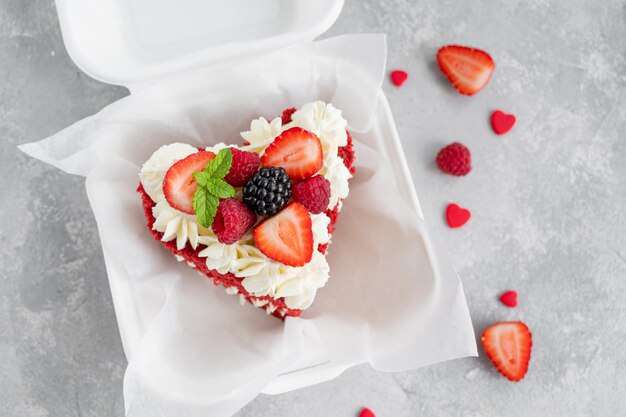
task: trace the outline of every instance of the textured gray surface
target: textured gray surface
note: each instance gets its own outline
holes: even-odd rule
[[[498,375],[484,357],[459,360],[411,372],[393,374],[379,373],[366,366],[355,367],[331,382],[276,397],[260,396],[236,416],[354,416],[361,405],[370,405],[380,417],[439,416],[620,415],[626,414],[626,312],[623,301],[626,291],[626,129],[626,4],[621,1],[572,0],[568,2],[526,1],[348,1],[341,16],[328,35],[372,31],[389,33],[389,68],[406,68],[411,77],[401,90],[385,84],[427,220],[446,243],[463,280],[477,333],[497,319],[524,319],[533,330],[535,345],[530,370],[524,382],[513,385]],[[122,379],[126,363],[121,346],[96,230],[81,178],[68,176],[18,152],[14,146],[50,135],[126,94],[126,90],[94,82],[74,66],[64,50],[52,1],[0,0],[0,242],[0,416],[123,416]],[[486,90],[471,99],[455,94],[432,63],[438,46],[454,42],[482,47],[491,53],[499,66]],[[474,170],[466,179],[449,178],[437,172],[432,160],[440,146],[457,139],[467,144],[473,152]],[[489,131],[488,116],[494,107],[515,113],[520,121],[510,134],[498,138]],[[443,224],[442,209],[453,200],[473,210],[473,219],[462,229],[450,230]],[[508,287],[520,291],[520,307],[509,311],[496,302],[499,293]]]

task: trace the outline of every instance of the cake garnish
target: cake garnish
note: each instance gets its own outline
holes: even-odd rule
[[[229,245],[234,244],[246,234],[256,221],[256,215],[244,204],[235,198],[228,198],[220,201],[217,210],[216,214],[211,227],[219,242]]]
[[[323,163],[323,152],[321,143],[318,137],[313,133],[298,127],[293,127],[283,132],[267,147],[261,159],[262,166],[283,167],[292,180],[301,180],[312,176],[318,172],[322,167]]]
[[[166,173],[163,183],[163,191],[166,199],[171,207],[188,214],[195,214],[193,200],[198,184],[194,178],[193,174],[204,169],[206,165],[215,158],[215,154],[211,152],[200,151],[184,158],[173,164]],[[208,227],[209,225],[200,222],[203,226]]]
[[[503,135],[507,133],[512,129],[516,122],[516,117],[512,114],[507,114],[500,110],[495,110],[492,114],[490,120],[493,131],[498,135]]]
[[[437,54],[437,60],[440,68],[457,91],[465,95],[473,95],[480,91],[488,82],[495,68],[495,64],[490,55],[483,51],[478,49],[464,46],[452,45],[441,47]]]
[[[450,228],[458,228],[466,224],[470,220],[471,216],[471,212],[467,209],[462,207],[455,203],[452,203],[447,206],[445,214],[446,220]]]
[[[405,83],[408,78],[408,74],[406,71],[400,70],[395,70],[391,71],[390,76],[392,82],[396,87],[400,87],[401,86]]]
[[[521,321],[515,322],[499,322],[490,326],[483,332],[481,340],[484,349],[489,357],[500,373],[508,379],[515,382],[520,381],[526,375],[531,355],[532,343],[532,336],[528,327]]]
[[[366,407],[364,407],[361,411],[359,415],[359,417],[376,417],[373,411]]]
[[[277,167],[263,167],[250,178],[243,189],[243,202],[252,210],[260,215],[273,215],[283,208],[291,197],[291,183],[288,175],[283,168]]]
[[[243,187],[246,183],[258,170],[260,162],[259,154],[255,152],[243,151],[233,147],[234,148],[230,148],[232,153],[232,164],[229,173],[224,178],[225,181],[234,187]]]
[[[305,207],[297,202],[292,202],[275,216],[269,217],[254,229],[253,235],[255,244],[260,251],[269,258],[286,265],[298,267],[306,264],[311,260],[313,253],[313,244],[312,221],[309,213]]]
[[[303,205],[311,214],[319,214],[327,210],[330,200],[330,182],[324,177],[320,175],[317,175],[310,178],[295,183],[292,188],[293,199]]]
[[[217,154],[203,169],[193,173],[191,181],[197,183],[192,199],[193,209],[197,216],[198,222],[205,227],[210,227],[216,215],[220,199],[230,198],[236,196],[236,190],[223,179],[229,172],[232,164],[233,154],[230,148],[225,148],[220,150]]]
[[[471,154],[469,149],[464,145],[458,142],[454,142],[442,148],[436,156],[436,161],[437,165],[442,172],[452,175],[459,176],[465,176],[472,170],[471,159]]]
[[[509,291],[505,291],[500,297],[500,300],[502,304],[510,308],[513,308],[517,306],[518,300],[518,296],[517,292],[512,290],[507,290]]]

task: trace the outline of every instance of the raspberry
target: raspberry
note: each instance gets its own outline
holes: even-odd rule
[[[455,142],[446,146],[440,150],[436,158],[436,163],[442,172],[457,176],[463,176],[468,174],[471,170],[471,155],[469,149],[461,143]]]
[[[231,148],[232,154],[233,156],[231,168],[229,172],[224,179],[228,183],[234,187],[242,187],[257,170],[260,163],[260,158],[258,154],[254,152],[241,151],[241,150],[235,148]]]
[[[256,221],[256,215],[244,204],[240,201],[234,198],[229,198],[220,201],[217,212],[212,225],[212,229],[221,243],[228,244],[232,244],[236,242],[245,235],[248,230],[253,226]]]
[[[283,126],[284,125],[290,123],[292,120],[292,114],[296,112],[296,108],[289,108],[284,110],[281,117]]]
[[[315,214],[321,213],[327,209],[330,199],[330,183],[327,179],[320,175],[317,175],[296,183],[292,187],[292,191],[293,199],[305,206],[310,213]]]

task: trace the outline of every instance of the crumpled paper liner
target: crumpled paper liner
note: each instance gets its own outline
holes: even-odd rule
[[[378,370],[403,371],[450,359],[476,354],[475,340],[461,284],[440,251],[434,248],[421,218],[398,189],[395,169],[385,150],[385,139],[376,128],[375,116],[385,64],[386,44],[382,35],[349,35],[291,47],[265,56],[182,74],[138,91],[93,115],[42,141],[21,146],[21,150],[64,171],[86,177],[88,195],[95,214],[129,364],[124,381],[124,395],[128,417],[157,417],[230,416],[250,401],[278,375],[294,370],[306,356],[343,364],[369,363]],[[330,246],[331,277],[326,287],[320,290],[312,307],[298,319],[287,318],[284,323],[250,306],[239,307],[236,297],[231,297],[169,254],[147,232],[137,189],[139,167],[160,146],[177,141],[206,146],[219,142],[242,143],[238,133],[248,129],[251,118],[277,116],[283,109],[319,99],[329,102],[342,109],[355,139],[357,170]],[[132,317],[128,305],[135,306],[137,317]]]

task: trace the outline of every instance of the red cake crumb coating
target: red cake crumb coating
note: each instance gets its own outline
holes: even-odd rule
[[[353,140],[350,134],[350,132],[346,131],[348,140],[346,146],[338,148],[338,155],[344,160],[344,164],[349,170],[353,176],[355,172],[354,161],[355,163],[355,155],[354,151]]]
[[[188,242],[182,250],[177,249],[175,240],[167,242],[161,241],[163,234],[153,229],[155,219],[152,213],[152,209],[156,205],[150,197],[145,191],[141,183],[140,183],[136,191],[141,195],[144,212],[147,222],[148,229],[153,236],[158,241],[173,254],[183,257],[185,261],[193,264],[195,269],[213,281],[214,285],[218,286],[220,284],[226,288],[236,287],[240,295],[241,293],[250,304],[256,301],[266,301],[276,307],[276,310],[271,314],[281,319],[285,318],[280,315],[280,311],[285,311],[285,316],[299,317],[303,310],[288,309],[283,298],[275,299],[270,296],[257,297],[247,292],[242,283],[243,279],[237,277],[231,273],[221,274],[214,270],[208,268],[204,259],[198,256],[200,249],[194,250]],[[339,155],[344,161],[345,165],[353,175],[355,171],[353,164],[355,160],[353,140],[348,131],[348,141],[346,146],[339,148]],[[334,232],[339,212],[338,205],[332,210],[328,210],[324,213],[331,219],[328,228],[330,236]],[[318,251],[323,254],[327,254],[328,244],[318,245]],[[289,120],[292,114],[288,114]],[[288,112],[289,108],[283,115]]]
[[[290,108],[284,110],[281,117],[282,123],[284,126],[292,121],[292,115],[298,110],[295,108]]]

